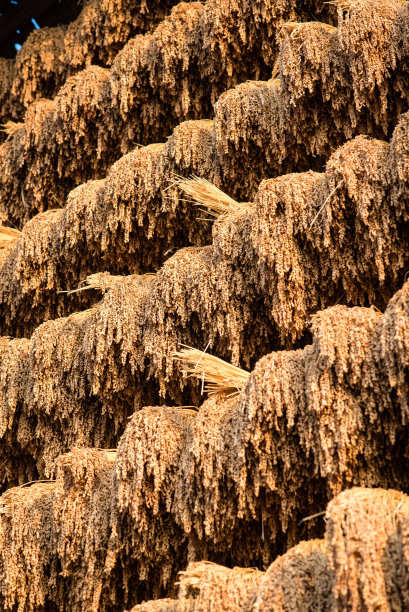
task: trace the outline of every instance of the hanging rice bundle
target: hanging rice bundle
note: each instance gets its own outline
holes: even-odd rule
[[[222,610],[229,610],[229,612],[245,612],[251,609],[249,605],[253,594],[265,574],[257,569],[236,567],[232,569],[206,561],[189,564],[188,568],[179,574],[179,585],[178,608],[181,612],[218,612]]]
[[[63,600],[65,609],[74,611],[85,610],[95,611],[99,609],[98,604],[110,529],[111,500],[113,476],[113,452],[86,448],[78,448],[65,455],[60,456],[56,462],[56,484],[54,500],[54,515],[55,551],[58,556],[58,572],[53,578],[59,587],[58,591],[60,609]]]
[[[53,519],[53,507],[56,482],[39,482],[31,485],[8,490],[0,499],[2,510],[0,517],[0,606],[2,610],[24,609],[30,612],[54,607],[56,592],[49,584],[54,584],[50,574],[50,569],[55,559],[55,539]]]
[[[334,574],[334,610],[406,610],[409,603],[409,591],[407,578],[408,546],[407,541],[403,540],[401,527],[409,518],[409,496],[395,490],[354,488],[341,494],[328,504],[326,516],[327,526],[326,533],[327,553],[330,567]]]
[[[251,608],[251,612],[297,612],[301,610],[307,612],[331,612],[333,608],[331,601],[332,577],[326,553],[324,540],[312,540],[303,542],[292,548],[273,562],[264,575],[254,595],[254,601]]]
[[[195,417],[185,411],[163,406],[145,408],[135,413],[129,422],[119,445],[115,467],[112,496],[115,502],[112,508],[111,529],[105,573],[106,587],[101,605],[102,609],[108,609],[110,602],[119,601],[123,607],[130,607],[141,601],[154,597],[172,596],[175,590],[173,585],[178,571],[187,564],[187,548],[186,535],[176,522],[172,508],[172,494],[179,470],[182,457]]]

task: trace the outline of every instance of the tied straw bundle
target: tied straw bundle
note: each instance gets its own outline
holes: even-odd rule
[[[173,353],[173,357],[183,365],[182,371],[190,377],[196,378],[202,382],[202,393],[215,394],[215,393],[224,392],[231,396],[235,395],[241,392],[249,377],[249,372],[241,369],[221,359],[194,348],[188,347]]]
[[[106,291],[110,290],[116,283],[120,282],[129,277],[121,276],[114,276],[107,272],[101,272],[90,275],[82,282],[83,286],[80,286],[75,289],[63,291],[58,291],[58,293],[65,293],[69,295],[92,289]],[[135,278],[139,278],[142,283],[149,283],[155,278],[156,274],[152,273],[148,273],[143,275],[133,275]]]
[[[0,225],[0,249],[3,249],[9,246],[21,236],[21,232],[19,230]]]
[[[181,177],[174,174],[174,181],[168,188],[176,186],[183,191],[188,198],[180,201],[185,201],[204,208],[203,212],[207,212],[214,219],[229,212],[232,208],[236,207],[238,203],[206,179],[193,175],[188,178]]]

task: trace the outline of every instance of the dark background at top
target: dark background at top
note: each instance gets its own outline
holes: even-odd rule
[[[35,28],[31,20],[33,18],[37,21],[40,27],[51,27],[69,23],[77,17],[83,7],[83,2],[76,0],[18,0],[18,4],[14,4],[8,0],[0,0],[0,57],[5,57],[10,58],[16,55],[15,43],[23,44],[27,37]],[[21,33],[16,33],[18,29]]]

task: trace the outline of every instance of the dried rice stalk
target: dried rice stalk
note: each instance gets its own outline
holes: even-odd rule
[[[117,453],[117,449],[111,449],[107,450],[104,450],[102,451],[105,455],[107,459],[110,463],[114,463],[116,461]]]
[[[188,202],[192,202],[197,206],[204,206],[206,210],[212,217],[217,218],[221,215],[228,213],[231,208],[235,207],[239,204],[206,179],[193,175],[189,179],[175,175],[175,180],[170,187],[177,186],[189,197]]]
[[[8,246],[20,237],[21,233],[19,230],[0,225],[0,250]]]
[[[346,12],[350,10],[352,2],[352,0],[331,0],[327,2],[324,3],[327,4],[332,5]]]
[[[28,482],[21,485],[17,487],[13,487],[1,495],[0,500],[0,515],[6,515],[11,516],[13,508],[19,505],[20,497],[20,493],[22,496],[22,500],[25,493],[25,490],[32,485],[40,484],[47,488],[48,484],[52,490],[56,485],[56,480],[38,480],[36,481]]]
[[[99,273],[95,273],[87,277],[82,283],[85,283],[85,285],[72,290],[60,291],[57,293],[65,293],[69,295],[91,289],[106,291],[110,290],[115,284],[124,280],[124,276],[119,275],[117,276],[112,275],[108,272],[101,272]],[[135,277],[140,276],[141,283],[148,284],[155,278],[156,274],[154,273],[149,273],[142,275],[134,275]]]
[[[8,140],[13,137],[16,132],[22,127],[24,126],[24,123],[20,122],[15,122],[10,120],[0,126],[1,131],[5,132],[7,136],[7,140]]]
[[[331,33],[337,30],[336,27],[326,23],[320,22],[300,22],[291,21],[285,22],[282,26],[282,30],[289,34],[291,36],[295,38],[299,35],[301,29],[308,23],[318,23],[322,28]]]
[[[232,396],[241,392],[248,379],[250,374],[248,372],[230,364],[221,359],[194,348],[187,348],[177,351],[172,354],[176,360],[181,362],[184,367],[182,371],[192,377],[202,381],[202,390],[210,394],[225,392]]]
[[[243,578],[258,575],[263,575],[263,572],[255,568],[249,568],[235,567],[231,570],[220,565],[209,561],[194,562],[185,570],[178,573],[181,579],[179,583],[183,581],[185,585],[194,588],[200,586],[203,577],[211,570],[217,571],[226,570],[230,572],[234,572],[235,575]]]
[[[186,570],[179,573],[180,579],[179,586],[179,609],[188,612],[217,612],[221,610],[228,610],[232,612],[241,612],[251,609],[251,602],[254,594],[264,574],[262,571],[252,568],[235,567],[231,569],[208,561],[190,563]]]

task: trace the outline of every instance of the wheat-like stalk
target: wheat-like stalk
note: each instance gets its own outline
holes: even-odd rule
[[[106,291],[110,289],[117,283],[125,279],[125,276],[118,276],[112,275],[108,272],[100,272],[88,276],[82,283],[85,286],[80,286],[75,289],[63,291],[58,291],[58,293],[64,293],[69,295],[92,289]],[[150,283],[155,278],[156,274],[154,273],[149,273],[139,276],[141,283]],[[135,274],[135,278],[139,277]]]
[[[326,23],[320,22],[300,22],[290,21],[282,24],[282,29],[292,37],[297,38],[302,28],[309,23],[318,23],[322,28],[331,33],[337,30],[336,27]]]
[[[21,502],[21,498],[25,490],[33,485],[42,484],[48,487],[55,488],[56,484],[56,480],[37,480],[35,481],[31,481],[18,486],[8,490],[0,496],[0,515],[6,515],[10,516],[12,508],[18,506]]]
[[[174,175],[174,180],[170,187],[176,186],[183,191],[188,198],[186,201],[205,208],[205,212],[209,213],[212,217],[216,218],[226,213],[230,210],[238,205],[238,203],[206,179],[193,175],[187,178]]]
[[[117,449],[109,449],[101,451],[105,454],[105,455],[107,459],[110,463],[114,463],[116,461],[117,453]]]
[[[25,124],[23,123],[19,123],[10,120],[0,126],[1,131],[5,132],[7,136],[7,140],[8,140],[13,137],[13,135]]]
[[[352,1],[353,0],[330,0],[324,3],[327,4],[332,5],[340,9],[345,12],[349,11],[351,7]]]
[[[216,576],[221,573],[230,575],[230,577],[245,579],[254,577],[264,573],[255,568],[237,567],[230,569],[209,561],[201,561],[199,562],[195,562],[189,565],[186,570],[178,572],[179,581],[174,584],[179,585],[184,582],[186,586],[197,588],[201,586],[204,578],[210,573]]]
[[[15,241],[21,236],[21,232],[19,230],[0,225],[0,250],[8,246]]]
[[[202,390],[210,394],[225,392],[230,396],[240,393],[249,378],[249,372],[241,369],[221,359],[194,348],[187,347],[179,351],[175,351],[173,354],[174,359],[180,362],[183,367],[182,371],[190,377],[196,378],[202,382]]]

